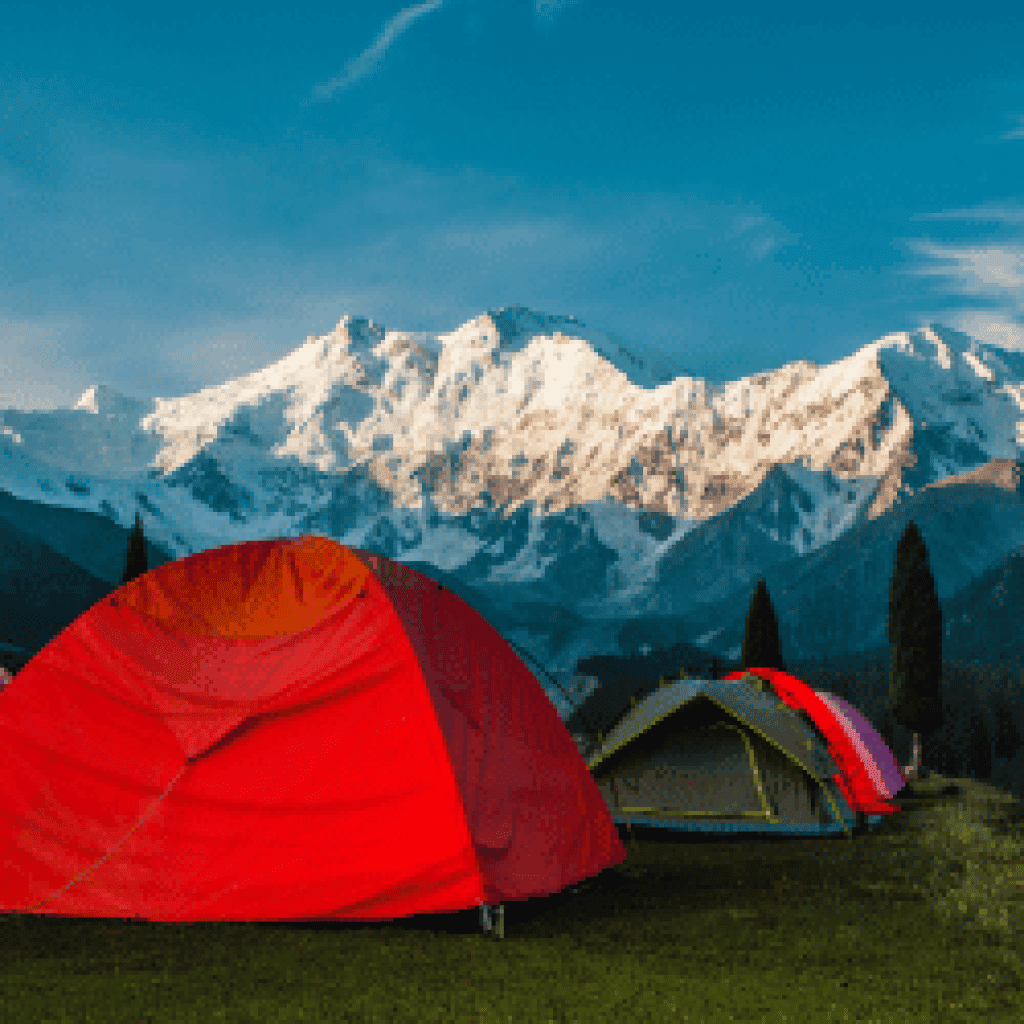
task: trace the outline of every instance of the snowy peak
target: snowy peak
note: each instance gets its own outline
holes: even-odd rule
[[[73,409],[107,417],[116,417],[121,419],[134,418],[136,422],[151,407],[151,403],[129,398],[105,385],[93,385],[84,392]]]
[[[538,518],[583,509],[597,541],[625,557],[615,572],[634,578],[623,594],[635,594],[639,576],[648,579],[668,538],[733,507],[766,485],[770,473],[785,477],[795,526],[765,530],[803,555],[831,541],[861,517],[883,514],[901,495],[998,458],[1016,458],[1022,445],[1020,388],[1024,357],[989,348],[937,325],[925,331],[889,335],[824,368],[805,361],[717,386],[682,374],[658,384],[656,371],[636,350],[570,316],[552,316],[515,305],[483,313],[447,335],[388,331],[371,320],[345,315],[327,335],[309,338],[284,358],[248,375],[186,396],[136,403],[103,386],[89,388],[74,409],[46,415],[5,413],[3,444],[21,465],[19,492],[61,493],[66,474],[96,478],[163,478],[181,501],[196,500],[213,516],[231,512],[228,528],[252,536],[320,521],[342,476],[357,474],[376,504],[347,518],[350,524],[386,514],[393,529],[414,511],[457,519],[485,510],[508,517],[529,505]],[[69,417],[82,422],[57,444],[52,428]]]
[[[635,340],[627,343],[613,334],[592,329],[573,316],[551,315],[532,311],[520,305],[513,305],[488,314],[498,333],[502,351],[519,351],[537,337],[560,337],[585,341],[595,353],[622,373],[633,385],[648,390],[657,388],[684,375],[669,357]],[[643,335],[643,324],[631,324],[634,334]]]
[[[892,391],[922,430],[943,430],[964,445],[986,450],[988,458],[1013,458],[1024,441],[1020,423],[1023,393],[1024,359],[1018,354],[994,350],[953,331],[935,325],[912,334],[891,335],[867,347],[877,353],[878,364]]]
[[[274,364],[237,379],[180,398],[156,399],[154,411],[139,426],[162,437],[165,443],[154,468],[173,473],[217,439],[220,429],[232,434],[244,433],[272,456],[294,456],[327,473],[348,466],[343,446],[331,431],[343,424],[362,421],[369,408],[367,400],[356,393],[380,387],[387,363],[379,351],[385,343],[385,330],[368,319],[345,316],[328,336],[308,337],[304,344]]]
[[[340,340],[341,344],[346,344],[349,352],[355,355],[372,353],[385,338],[385,331],[383,326],[375,325],[373,321],[365,318],[354,318],[347,313],[336,327],[335,334]]]
[[[455,331],[441,337],[453,366],[476,360],[496,366],[506,364],[511,356],[522,352],[537,339],[569,339],[583,341],[595,353],[625,376],[633,386],[651,390],[675,379],[681,375],[666,355],[655,352],[635,342],[627,344],[613,335],[590,328],[573,316],[547,314],[533,311],[521,305],[513,305],[483,314],[467,322]]]

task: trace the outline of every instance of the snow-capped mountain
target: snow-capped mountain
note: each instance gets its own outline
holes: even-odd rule
[[[999,460],[1017,461],[1024,447],[1024,356],[987,346],[941,327],[887,336],[824,368],[804,361],[715,387],[570,317],[551,317],[516,306],[481,315],[447,335],[410,334],[346,316],[329,335],[309,339],[283,359],[247,376],[184,397],[135,401],[102,386],[89,387],[73,410],[0,413],[0,486],[16,498],[93,512],[128,528],[139,511],[147,539],[176,558],[214,545],[315,531],[440,572],[490,605],[498,628],[564,677],[579,657],[616,649],[607,624],[645,615],[702,623],[697,643],[733,639],[724,609],[741,594],[743,616],[757,575],[785,566],[791,586],[842,537],[882,518],[920,490]],[[1017,507],[1006,507],[1000,541],[984,553],[982,570],[1017,546]],[[77,545],[71,557],[103,579],[88,551]],[[792,622],[795,637],[805,632],[798,610]],[[942,597],[944,566],[932,564]],[[784,595],[772,588],[777,611]]]

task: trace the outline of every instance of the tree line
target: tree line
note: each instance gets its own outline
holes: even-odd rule
[[[1022,741],[1014,722],[1012,706],[1005,693],[993,692],[989,698],[990,720],[994,720],[994,734],[990,732],[976,699],[965,714],[943,702],[943,619],[926,546],[917,525],[911,519],[897,543],[890,585],[887,618],[888,660],[885,697],[880,706],[858,708],[866,715],[875,714],[877,728],[895,754],[894,725],[911,732],[910,773],[918,771],[926,754],[928,766],[941,773],[955,775],[965,753],[970,772],[980,778],[992,777],[992,756],[1013,759]],[[606,734],[661,681],[621,678],[602,683],[567,722],[571,731],[583,731],[595,739]],[[750,602],[741,649],[741,670],[765,668],[787,671],[780,647],[778,622],[765,581],[759,578]],[[712,666],[712,678],[720,678],[720,664],[716,658]],[[683,645],[662,653],[669,656]]]
[[[912,731],[911,767],[919,768],[925,754],[929,766],[942,774],[957,775],[963,766],[978,778],[991,778],[993,758],[1013,759],[1022,742],[1006,691],[992,690],[986,697],[992,730],[987,725],[978,694],[961,694],[958,708],[943,701],[942,614],[924,540],[911,519],[897,544],[889,592],[887,627],[889,654],[886,698],[881,707],[859,707],[866,716],[876,715],[878,729],[894,751],[894,724]],[[572,732],[581,728],[592,735],[605,734],[658,684],[655,680],[637,678],[632,664],[629,677],[600,685],[566,722]],[[741,650],[740,669],[769,668],[786,671],[780,645],[777,617],[764,579],[759,577],[749,608]],[[148,565],[143,528],[139,512],[129,536],[121,587],[147,572]],[[659,676],[674,671],[660,664],[693,653],[689,644],[679,644],[646,661],[658,666]],[[712,678],[720,678],[723,666],[716,656],[710,666]]]
[[[122,586],[141,575],[147,573],[147,557],[140,515],[136,511],[135,524],[129,537],[126,558],[126,563],[121,582]]]

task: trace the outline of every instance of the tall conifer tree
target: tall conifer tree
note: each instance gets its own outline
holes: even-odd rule
[[[741,649],[741,666],[743,670],[752,667],[772,668],[785,671],[785,666],[782,660],[779,642],[777,618],[764,580],[759,578],[756,590],[752,598],[746,622],[745,634]]]
[[[897,544],[890,590],[887,628],[890,649],[889,694],[888,706],[896,722],[913,732],[912,775],[920,766],[920,734],[931,734],[943,725],[942,689],[942,614],[928,560],[927,549],[917,527],[911,519]]]
[[[129,538],[126,561],[126,565],[122,580],[122,585],[147,572],[147,557],[141,521],[138,511],[136,513],[135,524]]]

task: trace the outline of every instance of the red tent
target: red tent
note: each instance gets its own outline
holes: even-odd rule
[[[901,808],[885,801],[874,783],[875,765],[863,757],[863,748],[854,743],[845,724],[838,718],[835,710],[810,687],[787,673],[772,668],[753,668],[746,671],[766,681],[779,698],[790,707],[805,712],[819,732],[824,736],[831,756],[841,771],[834,778],[843,795],[853,809],[866,815],[882,815],[892,813]],[[726,680],[742,679],[746,672],[736,672],[722,678]]]
[[[457,596],[402,564],[315,535],[296,539],[253,542],[213,549],[158,567],[114,591],[51,641],[0,696],[0,911],[175,921],[336,919],[385,920],[421,912],[444,912],[554,892],[626,859],[606,805],[569,733],[536,680],[497,632]]]

